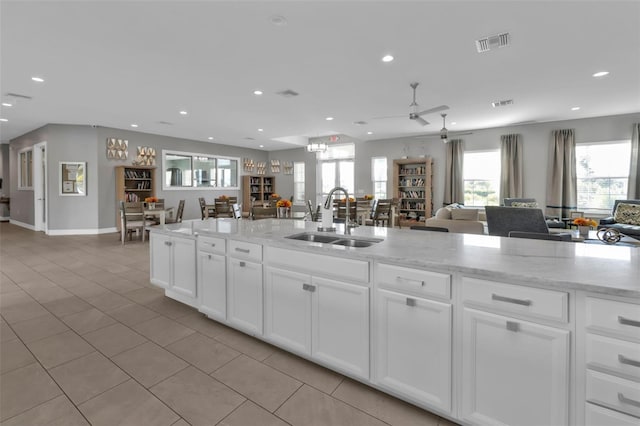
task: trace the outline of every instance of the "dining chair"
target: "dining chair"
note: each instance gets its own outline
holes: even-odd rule
[[[374,226],[389,226],[391,219],[393,203],[393,199],[379,199],[375,205],[375,211],[373,212],[372,221]]]
[[[166,218],[165,220],[165,224],[174,223],[181,223],[182,221],[183,214],[184,210],[185,200],[180,200],[179,203],[176,214],[176,216],[172,218]]]
[[[201,211],[201,216],[203,221],[205,219],[208,217],[216,217],[216,213],[214,207],[210,205],[207,205],[205,200],[204,197],[199,197],[198,199]]]
[[[221,199],[216,199],[215,202],[215,209],[216,217],[231,217],[232,213],[231,206],[227,199],[219,200]]]
[[[142,234],[142,241],[145,241],[146,226],[153,226],[155,222],[144,219],[143,207],[141,202],[128,202],[120,201],[121,231],[121,243],[124,245],[127,234],[130,241],[132,238],[133,231],[135,231]]]
[[[252,219],[277,218],[277,207],[271,207],[253,206],[251,210],[251,215]]]

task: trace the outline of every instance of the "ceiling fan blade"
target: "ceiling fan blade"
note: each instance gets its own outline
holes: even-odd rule
[[[417,113],[418,116],[421,116],[427,114],[443,111],[449,109],[449,106],[445,105],[441,105],[436,107],[422,111]]]
[[[401,115],[387,116],[383,116],[373,117],[370,119],[383,119],[396,118],[400,118],[407,117],[407,115],[405,114]]]
[[[429,122],[418,116],[413,119],[419,123],[423,126],[430,124],[429,123]]]

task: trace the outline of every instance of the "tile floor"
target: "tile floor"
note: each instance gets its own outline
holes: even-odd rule
[[[335,425],[453,425],[448,421],[208,319],[193,309],[167,298],[148,282],[149,268],[148,243],[134,241],[122,246],[117,235],[50,237],[6,223],[0,225],[0,425],[137,425],[220,425],[229,426],[308,425],[312,426]]]

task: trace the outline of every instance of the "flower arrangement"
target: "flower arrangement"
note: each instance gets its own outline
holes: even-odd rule
[[[366,200],[373,200],[374,198],[375,197],[371,194],[365,194],[363,198]]]
[[[275,199],[279,199],[281,198],[279,194],[275,193],[273,193],[272,195],[271,193],[271,198]]]
[[[148,203],[154,203],[158,202],[158,198],[156,197],[146,197],[144,201]]]
[[[226,195],[221,195],[221,196],[217,198],[220,200],[225,201],[229,199],[230,198]]]
[[[573,219],[573,224],[579,226],[588,226],[593,227],[597,226],[597,222],[595,220],[587,218],[581,217]]]
[[[352,203],[356,201],[355,198],[351,197],[349,197],[349,202]],[[346,203],[346,198],[342,198],[341,200],[340,198],[340,203]]]
[[[281,199],[277,201],[276,206],[280,208],[281,207],[290,208],[292,205],[291,201],[287,199]]]

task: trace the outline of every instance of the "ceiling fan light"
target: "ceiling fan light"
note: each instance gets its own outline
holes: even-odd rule
[[[325,152],[327,149],[327,143],[323,142],[309,142],[307,146],[307,151],[310,152]]]

